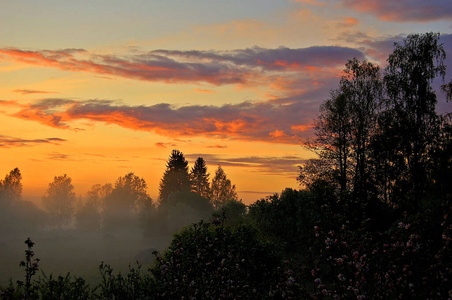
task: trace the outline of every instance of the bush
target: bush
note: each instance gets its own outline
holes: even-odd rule
[[[259,240],[256,230],[249,226],[240,225],[233,229],[224,226],[217,218],[213,223],[200,222],[187,228],[175,236],[168,250],[157,257],[155,266],[151,269],[154,279],[155,297],[159,299],[174,299],[182,297],[204,299],[231,299],[242,298],[247,299],[290,298],[297,298],[297,286],[290,270],[286,269],[274,245]]]

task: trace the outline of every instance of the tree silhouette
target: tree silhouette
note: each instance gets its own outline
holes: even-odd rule
[[[22,176],[20,170],[16,168],[12,170],[7,174],[3,180],[0,180],[0,197],[9,201],[20,200],[22,196],[22,182],[21,184]]]
[[[55,222],[59,230],[62,226],[70,221],[73,215],[74,209],[75,196],[74,187],[71,182],[73,180],[65,174],[61,176],[55,176],[53,182],[50,183],[45,195],[43,196],[42,201],[43,205],[51,217]]]
[[[95,184],[91,188],[87,193],[88,200],[75,212],[76,227],[88,230],[99,230],[103,228],[104,222],[105,200],[106,197],[111,194],[113,188],[111,184],[99,185],[101,184]]]
[[[367,201],[374,181],[371,175],[373,170],[371,162],[372,148],[371,149],[372,138],[375,134],[378,114],[382,99],[383,86],[379,67],[367,61],[360,62],[356,58],[346,63],[346,68],[340,82],[340,88],[348,99],[351,117],[351,138],[350,142],[351,152],[351,163],[353,167],[352,173],[353,180],[352,182],[354,199],[358,199],[361,201]]]
[[[178,191],[190,191],[191,187],[190,181],[190,177],[188,171],[188,163],[185,158],[182,152],[178,150],[173,150],[166,165],[166,169],[160,183],[160,187],[159,190],[160,194],[159,196],[161,204],[165,204],[169,195],[173,192]]]
[[[445,58],[445,51],[439,41],[439,34],[428,33],[409,35],[403,44],[395,44],[395,49],[389,57],[384,79],[387,97],[385,104],[387,117],[381,120],[382,136],[390,134],[395,140],[391,145],[397,150],[389,158],[389,163],[397,168],[393,174],[397,175],[388,179],[396,182],[396,189],[399,189],[398,195],[412,195],[413,209],[417,209],[418,203],[425,189],[428,168],[433,141],[439,130],[438,116],[436,112],[436,95],[432,87],[432,81],[439,76],[444,80],[446,67],[443,62]]]
[[[129,173],[124,176],[118,178],[110,194],[107,195],[105,199],[105,226],[109,228],[114,228],[139,221],[137,217],[146,201],[152,201],[147,193],[147,185],[144,179],[137,176],[133,173]]]
[[[207,173],[207,168],[205,160],[199,156],[191,170],[190,174],[191,180],[191,185],[192,191],[205,198],[209,199],[210,197],[209,173]]]
[[[320,108],[320,115],[315,124],[316,134],[315,144],[313,149],[319,149],[318,153],[321,159],[325,159],[331,162],[334,169],[335,177],[339,185],[341,193],[349,189],[350,182],[349,178],[352,169],[350,163],[351,150],[350,146],[351,140],[351,115],[350,102],[346,95],[339,90],[332,91],[330,99],[323,103]]]
[[[308,173],[317,170],[319,166],[329,165],[334,169],[327,173],[323,172],[317,175],[325,179],[325,175],[330,174],[330,178],[338,184],[341,192],[352,191],[355,199],[366,200],[370,189],[370,170],[371,141],[376,129],[378,110],[382,95],[382,82],[379,67],[366,61],[360,62],[355,58],[347,62],[338,88],[331,92],[331,97],[320,106],[320,115],[315,124],[316,136],[315,143],[309,147],[316,151],[323,162],[308,161],[308,165],[301,169],[299,178],[300,182],[306,181]]]
[[[211,188],[211,192],[212,194],[211,199],[213,204],[215,208],[219,208],[228,201],[233,200],[238,200],[237,194],[235,190],[236,189],[235,185],[232,185],[230,180],[227,177],[224,171],[219,165],[215,173],[215,177],[212,179]]]

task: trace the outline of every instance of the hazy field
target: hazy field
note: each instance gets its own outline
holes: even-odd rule
[[[52,230],[50,231],[41,231],[31,236],[32,241],[36,243],[34,247],[35,257],[40,259],[39,265],[41,270],[47,274],[60,275],[66,275],[68,271],[73,275],[83,277],[90,282],[97,282],[100,278],[98,267],[101,262],[111,265],[116,272],[120,271],[125,272],[130,264],[135,267],[137,254],[144,250],[152,248],[163,250],[168,244],[171,238],[144,239],[140,231],[127,231],[111,233],[97,232],[84,232],[73,230]],[[24,274],[24,268],[19,266],[20,261],[24,259],[25,243],[27,236],[16,235],[8,237],[0,236],[0,285],[4,286],[11,280],[23,280]],[[143,269],[148,266],[150,262],[142,261]]]

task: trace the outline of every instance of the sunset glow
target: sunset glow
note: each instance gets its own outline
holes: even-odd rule
[[[405,0],[401,1],[381,0],[364,1],[296,0],[272,1],[251,0],[233,1],[115,1],[45,1],[11,1],[3,3],[0,12],[0,119],[2,126],[0,133],[0,177],[18,166],[23,176],[24,197],[38,202],[54,176],[66,174],[72,178],[77,195],[84,197],[93,184],[111,183],[130,171],[146,180],[150,196],[157,201],[159,184],[169,155],[173,149],[182,150],[191,167],[199,156],[204,157],[211,175],[220,164],[237,189],[239,197],[247,204],[288,187],[297,188],[297,166],[312,155],[302,147],[303,141],[313,136],[313,121],[317,116],[320,105],[338,85],[345,63],[354,57],[374,62],[383,67],[394,43],[400,41],[410,33],[439,32],[446,52],[447,80],[452,80],[452,4],[448,1]],[[440,96],[438,108],[451,108]]]

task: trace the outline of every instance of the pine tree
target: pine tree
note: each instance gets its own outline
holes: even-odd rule
[[[210,197],[209,173],[207,173],[207,168],[205,160],[199,156],[190,172],[191,181],[191,185],[192,191],[205,198],[209,199]]]
[[[179,191],[186,191],[191,189],[190,178],[188,171],[188,163],[185,158],[182,152],[178,150],[173,150],[171,154],[167,163],[166,169],[162,179],[161,179],[159,191],[160,193],[159,197],[162,204],[166,202],[169,196],[172,192]]]

